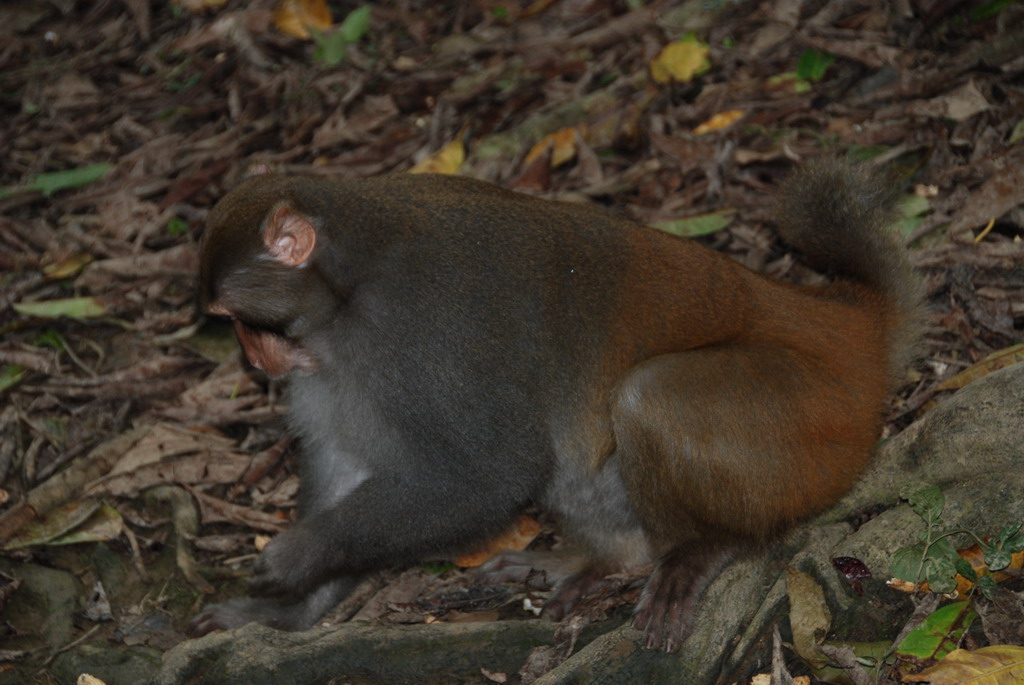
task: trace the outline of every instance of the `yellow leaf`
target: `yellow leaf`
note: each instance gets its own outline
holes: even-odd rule
[[[567,127],[547,135],[531,148],[525,159],[527,165],[551,148],[551,168],[555,168],[570,161],[576,156],[577,148],[576,144],[577,136],[582,134],[582,129],[577,127]]]
[[[540,524],[530,516],[522,515],[511,529],[491,541],[482,549],[476,552],[460,556],[454,560],[455,565],[466,568],[478,567],[503,551],[518,551],[526,548],[540,532],[541,528]]]
[[[735,109],[717,113],[701,124],[694,129],[695,135],[701,135],[726,128],[734,123],[745,114],[744,110]]]
[[[997,645],[982,648],[973,651],[958,649],[951,652],[943,659],[934,665],[917,674],[904,676],[904,682],[926,682],[932,685],[949,685],[969,683],[998,685],[1024,682],[1024,646]]]
[[[308,40],[311,36],[309,27],[322,31],[328,29],[333,23],[332,16],[325,0],[281,0],[274,12],[274,22],[278,29],[285,34],[299,39]]]
[[[990,354],[980,361],[939,384],[935,389],[941,391],[962,388],[971,382],[1000,369],[1024,361],[1024,344],[1017,344],[997,351]]]
[[[417,164],[409,170],[409,173],[430,173],[453,174],[460,168],[465,159],[465,151],[462,141],[462,131],[458,136],[431,156]]]
[[[813,668],[819,669],[825,666],[829,661],[821,649],[821,644],[831,624],[831,615],[821,587],[813,577],[792,567],[788,567],[785,574],[787,593],[790,603],[790,613],[789,618],[792,629],[794,647],[798,655]]]
[[[707,71],[710,67],[710,63],[707,58],[708,52],[708,46],[695,38],[690,37],[671,43],[663,48],[661,52],[650,64],[651,73],[654,80],[658,83],[664,84],[672,80],[680,82],[688,82],[695,76]]]
[[[58,261],[50,263],[43,267],[43,272],[48,280],[57,280],[72,277],[78,274],[86,266],[92,262],[92,256],[85,253],[78,253],[63,258]]]

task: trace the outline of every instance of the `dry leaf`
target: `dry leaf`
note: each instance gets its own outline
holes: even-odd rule
[[[702,135],[729,127],[744,115],[745,110],[735,109],[717,113],[701,124],[694,129],[695,135]]]
[[[264,535],[256,535],[254,539],[254,546],[257,551],[262,552],[272,539],[272,536]]]
[[[76,685],[106,685],[104,681],[89,674],[83,673],[78,676],[76,681]]]
[[[582,137],[585,131],[582,127],[566,127],[547,135],[531,148],[524,161],[528,164],[543,154],[550,147],[551,151],[550,168],[556,168],[574,159],[577,153],[577,140]]]
[[[311,39],[310,27],[323,32],[332,25],[333,21],[330,11],[325,0],[282,0],[274,12],[274,23],[281,32],[292,37],[304,40]]]
[[[485,548],[475,553],[466,554],[456,558],[453,562],[458,566],[468,568],[478,567],[504,551],[517,551],[525,549],[540,532],[542,526],[531,516],[522,515],[510,530],[489,542]]]
[[[938,97],[928,100],[922,100],[911,103],[907,106],[907,110],[911,115],[937,118],[947,118],[956,121],[964,121],[983,111],[992,108],[986,98],[974,82],[970,80],[958,88]]]

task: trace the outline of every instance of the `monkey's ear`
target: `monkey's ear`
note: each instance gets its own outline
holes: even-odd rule
[[[284,264],[297,267],[304,265],[313,252],[316,242],[316,231],[309,221],[298,215],[289,207],[285,205],[272,210],[263,232],[263,241],[271,256]]]

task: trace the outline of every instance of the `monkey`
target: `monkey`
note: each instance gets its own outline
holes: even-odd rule
[[[836,501],[866,467],[882,429],[890,394],[912,355],[921,316],[921,289],[902,248],[887,231],[897,187],[864,167],[825,158],[798,170],[781,192],[779,234],[833,280],[806,287],[772,280],[693,240],[675,237],[599,207],[541,199],[465,177],[410,173],[348,181],[262,173],[242,181],[210,211],[201,248],[199,303],[207,313],[230,318],[248,361],[272,377],[287,377],[289,422],[301,445],[298,522],[268,544],[255,563],[249,597],[207,607],[190,624],[194,635],[256,622],[284,630],[307,630],[369,571],[466,552],[502,532],[525,507],[535,504],[555,514],[565,532],[587,549],[587,564],[558,583],[544,611],[561,617],[608,571],[654,564],[632,618],[649,647],[676,651],[690,633],[699,596],[713,577],[743,550],[763,546]]]

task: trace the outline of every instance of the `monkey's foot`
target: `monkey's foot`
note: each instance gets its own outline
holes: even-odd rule
[[[660,560],[648,579],[634,612],[633,627],[644,632],[646,636],[645,644],[648,649],[663,649],[667,652],[676,652],[692,631],[694,615],[701,595],[715,575],[731,560],[733,555],[727,550],[717,546],[696,544],[687,549],[679,548],[670,552]]]
[[[188,627],[189,636],[198,637],[217,630],[229,630],[253,622],[284,630],[294,631],[308,629],[320,616],[309,617],[300,603],[289,603],[277,598],[242,598],[208,606],[193,618]]]
[[[320,541],[311,526],[301,523],[276,536],[269,542],[255,562],[248,589],[255,595],[269,597],[302,597],[318,588],[330,568],[323,552],[326,545]]]
[[[620,594],[626,587],[636,588],[649,571],[649,566],[624,572],[614,573],[608,567],[594,563],[582,555],[562,550],[556,552],[548,551],[508,552],[492,560],[480,568],[477,573],[477,579],[487,584],[508,583],[522,584],[533,590],[554,589],[544,602],[542,616],[552,621],[560,621],[575,612],[589,613],[592,608],[601,607],[598,612],[603,614],[606,607],[605,599],[609,596]]]
[[[311,592],[301,597],[242,598],[208,606],[195,616],[189,624],[187,631],[192,637],[198,637],[216,630],[229,630],[253,622],[262,624],[279,630],[298,631],[309,629],[327,612],[352,591],[360,579],[358,576],[340,576],[321,585]]]
[[[534,590],[545,590],[553,587],[579,572],[585,566],[585,559],[580,555],[564,552],[521,551],[503,553],[481,566],[476,573],[476,578],[485,584],[520,583]]]

